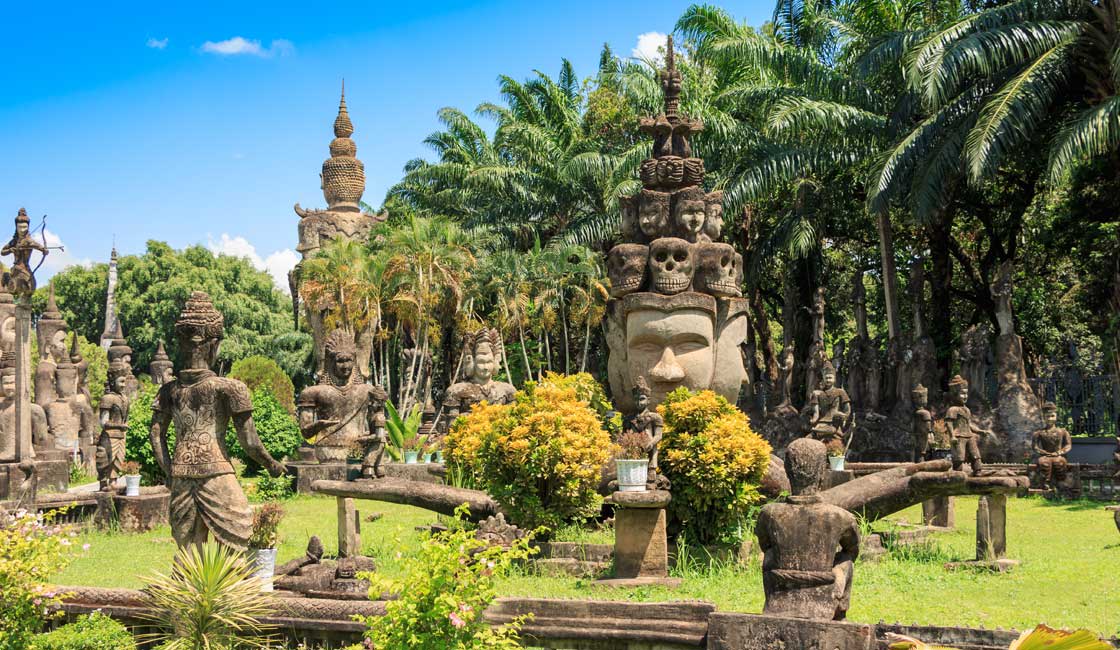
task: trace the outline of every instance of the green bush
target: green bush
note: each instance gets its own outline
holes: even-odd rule
[[[145,484],[152,485],[165,484],[166,480],[154,456],[149,437],[152,414],[152,404],[158,391],[159,387],[153,384],[141,387],[137,394],[130,404],[128,426],[126,438],[126,460],[138,462],[141,467],[140,473]],[[174,449],[174,427],[172,423],[167,432],[169,449]]]
[[[293,485],[293,477],[286,474],[279,477],[273,477],[267,473],[262,473],[256,480],[252,489],[247,491],[250,498],[261,502],[286,500],[294,496]]]
[[[94,612],[88,616],[80,618],[74,622],[63,626],[49,633],[38,635],[32,642],[29,650],[135,650],[136,644],[132,635],[122,624],[99,612]]]
[[[294,386],[290,378],[276,362],[267,357],[258,355],[244,358],[234,362],[228,374],[229,377],[242,380],[253,392],[263,387],[269,389],[281,405],[286,409],[289,414],[294,414],[295,408]]]
[[[33,635],[41,630],[45,622],[60,615],[56,608],[60,603],[60,596],[47,582],[48,577],[65,568],[70,563],[72,546],[70,527],[55,525],[51,515],[41,515],[22,509],[12,512],[0,511],[0,609],[4,610],[0,618],[0,650],[26,650]]]

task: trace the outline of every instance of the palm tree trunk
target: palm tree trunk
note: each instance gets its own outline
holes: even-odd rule
[[[527,351],[523,324],[518,320],[518,331],[525,372],[525,380],[532,380],[532,373]]]
[[[562,294],[560,295],[560,317],[562,329],[563,341],[564,367],[565,374],[570,374],[569,334],[567,320],[567,315],[565,312],[565,307]]]
[[[927,226],[932,271],[931,278],[931,306],[930,333],[936,347],[940,389],[947,388],[951,368],[952,356],[951,290],[953,278],[953,266],[951,253],[952,227],[952,215],[949,208]]]
[[[888,211],[884,210],[878,213],[878,225],[884,293],[889,339],[894,342],[900,333],[899,322],[899,313],[897,291],[897,281],[892,227]]]
[[[589,353],[591,330],[591,320],[590,313],[588,313],[585,322],[584,340],[580,366],[580,373],[586,372],[587,364]]]

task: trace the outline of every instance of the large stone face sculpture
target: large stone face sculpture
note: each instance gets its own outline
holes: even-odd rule
[[[356,145],[350,137],[354,132],[354,127],[348,114],[343,87],[337,116],[333,126],[335,137],[330,144],[330,157],[323,162],[321,174],[321,187],[328,206],[326,210],[304,209],[297,203],[294,208],[300,219],[298,226],[299,242],[296,249],[301,255],[301,262],[288,274],[293,303],[293,317],[298,321],[300,310],[300,289],[302,264],[330,242],[337,240],[365,241],[373,225],[384,219],[362,212],[359,203],[365,188],[364,164],[356,157]],[[303,312],[311,328],[314,342],[313,348],[318,371],[323,371],[325,339],[329,333],[325,328],[324,319],[325,306],[305,304]],[[372,349],[372,333],[368,329],[357,334],[356,339],[357,354],[356,358],[357,370],[364,376],[369,376],[369,361]]]
[[[129,379],[132,375],[131,368],[119,360],[109,365],[107,388],[99,403],[101,431],[98,442],[97,457],[97,469],[101,491],[112,491],[117,477],[121,475],[121,468],[125,457],[130,401],[126,394]]]
[[[671,37],[664,71],[659,74],[665,98],[664,114],[642,120],[641,130],[654,138],[653,156],[641,165],[640,175],[644,188],[639,194],[621,199],[623,217],[622,232],[625,241],[607,254],[612,298],[608,304],[607,340],[609,349],[608,376],[616,407],[629,416],[639,411],[633,392],[639,378],[648,386],[651,409],[675,388],[712,389],[734,403],[747,376],[740,347],[747,335],[748,303],[741,297],[742,259],[729,245],[713,242],[722,230],[722,192],[703,192],[704,165],[701,159],[693,157],[689,137],[702,129],[704,124],[678,114],[681,77],[675,66]]]
[[[791,442],[787,449],[785,465],[792,492],[787,502],[770,503],[761,509],[756,527],[756,534],[764,557],[762,566],[765,597],[764,614],[819,620],[843,620],[849,607],[854,562],[859,552],[859,528],[854,515],[841,507],[824,503],[820,494],[828,470],[825,445],[817,440],[803,438]]]
[[[210,369],[216,361],[224,328],[224,317],[215,309],[206,293],[197,290],[191,294],[175,327],[184,366],[175,380],[161,387],[152,405],[153,413],[150,434],[151,444],[158,463],[170,482],[170,523],[177,546],[204,544],[211,535],[217,543],[236,549],[245,549],[251,532],[252,514],[245,495],[238,482],[225,445],[225,435],[231,419],[243,449],[274,476],[282,475],[286,468],[271,457],[260,441],[253,424],[251,395],[245,384],[235,379],[219,377]],[[173,420],[175,425],[176,440],[173,459],[170,453],[166,433]]]
[[[499,370],[503,348],[499,333],[496,329],[483,329],[465,337],[463,349],[462,364],[460,373],[464,380],[451,385],[445,395],[443,404],[445,423],[451,423],[458,415],[469,412],[472,406],[484,400],[492,404],[508,404],[512,402],[515,390],[512,384],[493,380]]]
[[[367,384],[356,368],[356,349],[352,335],[341,329],[335,329],[325,340],[325,368],[319,383],[302,391],[298,400],[297,407],[301,432],[308,440],[315,438],[315,457],[321,462],[345,463],[350,451],[371,441],[372,434],[376,433],[378,416],[382,415],[387,395],[381,387]],[[372,441],[375,447],[374,454],[373,471],[376,475],[385,440]]]

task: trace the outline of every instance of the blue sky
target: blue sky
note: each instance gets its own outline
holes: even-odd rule
[[[501,1],[360,3],[344,1],[304,2],[234,3],[5,3],[6,32],[0,83],[6,97],[0,108],[0,227],[7,228],[19,207],[26,207],[34,225],[47,213],[49,232],[67,246],[39,272],[45,278],[65,264],[107,259],[113,240],[123,254],[142,252],[146,239],[165,240],[176,248],[200,242],[224,251],[252,255],[257,264],[280,274],[295,260],[296,222],[292,204],[324,208],[317,175],[331,137],[341,78],[345,78],[359,156],[367,170],[366,201],[378,206],[408,159],[429,154],[420,141],[437,128],[436,110],[449,105],[472,111],[479,102],[498,100],[496,81],[499,73],[525,79],[535,68],[554,75],[563,56],[571,59],[581,77],[592,75],[604,41],[620,55],[630,55],[642,34],[667,32],[690,2],[586,1],[546,3]],[[772,12],[772,0],[743,0],[719,3],[738,18],[760,25]]]

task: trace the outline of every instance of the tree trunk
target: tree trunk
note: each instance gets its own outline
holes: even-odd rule
[[[892,227],[888,211],[884,210],[878,214],[878,227],[880,242],[881,266],[882,264],[884,294],[888,324],[889,339],[892,341],[896,340],[900,332],[896,269]]]
[[[951,314],[952,301],[951,290],[953,278],[953,263],[951,253],[952,231],[952,214],[947,210],[939,215],[927,228],[932,269],[931,280],[931,307],[930,334],[936,346],[939,379],[941,390],[947,389],[951,370],[953,341]]]
[[[764,371],[772,386],[777,381],[778,375],[776,356],[773,344],[769,319],[765,309],[760,290],[756,288],[750,296],[750,305],[753,317],[753,327],[758,339],[758,347],[762,353],[764,365]]]

